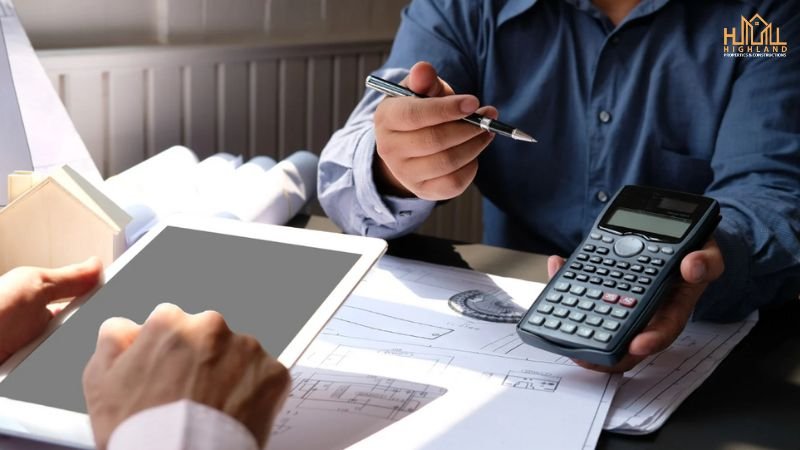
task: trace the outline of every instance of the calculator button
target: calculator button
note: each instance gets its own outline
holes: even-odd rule
[[[570,268],[576,270],[580,270],[583,268],[583,264],[577,262],[573,262],[570,266]]]
[[[616,242],[614,246],[614,250],[616,254],[622,257],[631,257],[636,255],[642,251],[644,247],[643,243],[640,239],[631,236],[627,236],[620,239]]]
[[[578,274],[576,278],[579,281],[584,282],[588,281],[589,278],[588,275],[582,274]]]
[[[628,291],[631,287],[631,285],[627,283],[620,283],[617,285],[617,289],[625,291]]]
[[[570,290],[570,284],[565,282],[560,282],[556,284],[554,288],[556,291],[565,292]]]
[[[553,311],[554,307],[552,305],[546,304],[542,304],[537,308],[537,312],[539,312],[543,314],[549,314]]]
[[[623,273],[619,271],[615,270],[610,272],[610,276],[614,278],[621,278],[623,275]]]
[[[544,326],[551,329],[558,329],[561,324],[560,320],[554,319],[549,319],[545,321]]]
[[[589,259],[590,262],[596,264],[600,264],[602,261],[603,263],[603,258],[599,256],[594,256]]]
[[[617,282],[613,280],[606,280],[603,282],[603,286],[606,287],[612,288],[616,286]]]
[[[599,326],[603,323],[603,319],[599,317],[595,316],[591,316],[586,319],[585,323],[591,326]]]
[[[603,328],[604,328],[611,331],[615,331],[620,328],[620,323],[615,321],[607,321],[603,324]]]
[[[546,301],[553,303],[557,303],[562,299],[562,295],[557,293],[552,292],[545,297]]]
[[[587,252],[594,252],[596,248],[594,245],[588,244],[583,247],[583,250]]]
[[[602,278],[596,277],[591,277],[589,280],[590,283],[595,284],[600,284],[603,282]]]
[[[594,232],[590,234],[590,238],[594,240],[599,240],[601,239],[601,235],[598,233],[594,233]]]
[[[574,311],[569,315],[569,319],[576,322],[581,322],[585,319],[586,315],[583,313],[578,311]]]
[[[638,279],[638,283],[646,285],[648,285],[650,284],[652,280],[650,278],[646,277],[641,277]]]
[[[638,264],[631,266],[630,270],[636,272],[641,272],[644,270],[643,266],[642,266]]]
[[[620,309],[615,309],[611,312],[611,316],[618,319],[624,319],[629,315],[628,311]]]
[[[580,261],[585,261],[589,259],[589,257],[587,254],[581,253],[577,255],[576,259]]]
[[[565,308],[559,307],[554,310],[553,315],[556,317],[560,318],[564,318],[568,316],[570,311]]]
[[[651,260],[652,259],[648,256],[642,255],[643,256],[639,256],[637,259],[638,262],[646,264],[650,262]]]
[[[596,269],[596,266],[586,265],[583,270],[588,273],[594,273]]]
[[[652,262],[653,265],[658,266],[663,266],[664,262],[664,260],[660,259],[653,259]]]
[[[595,309],[596,313],[604,315],[609,313],[611,311],[611,307],[609,305],[603,304],[599,304]]]
[[[626,307],[631,308],[635,307],[638,302],[636,298],[630,297],[622,297],[620,300],[619,304]]]
[[[600,254],[601,255],[606,255],[609,253],[609,249],[605,247],[598,247],[596,251],[596,253]]]
[[[586,294],[586,296],[593,299],[597,299],[601,298],[603,294],[601,290],[595,289],[590,289]]]
[[[635,282],[637,279],[638,278],[634,275],[630,274],[626,274],[625,276],[624,274],[624,280],[630,282]]]
[[[645,274],[653,276],[657,275],[658,271],[657,269],[651,267],[647,267],[644,271]]]
[[[674,252],[674,250],[670,247],[661,247],[661,252],[668,255],[672,255]]]
[[[586,292],[586,288],[582,286],[574,286],[569,292],[574,295],[581,296]]]
[[[653,253],[657,253],[659,251],[659,247],[655,245],[648,245],[647,248],[648,251]]]
[[[602,298],[604,302],[611,303],[616,303],[619,299],[619,295],[611,293],[605,293]]]
[[[603,236],[602,238],[602,242],[606,243],[610,243],[609,244],[614,242],[614,240],[612,237],[608,236]]]
[[[598,332],[594,337],[595,340],[605,343],[609,342],[611,338],[610,334],[606,332]]]
[[[602,263],[607,266],[614,267],[616,263],[616,261],[612,259],[608,258],[604,259],[603,259]]]
[[[577,305],[578,301],[579,300],[575,297],[571,296],[566,296],[561,303],[566,306],[571,307]]]
[[[574,272],[569,271],[563,274],[563,277],[567,279],[573,279],[577,276],[576,275]]]
[[[590,301],[582,301],[578,306],[578,308],[585,310],[590,311],[594,308],[594,303]]]
[[[631,288],[631,292],[635,293],[636,294],[642,294],[646,291],[645,290],[643,287],[639,286],[635,286]]]
[[[596,272],[598,275],[605,276],[609,274],[609,270],[605,268],[599,267]]]
[[[591,338],[594,333],[595,332],[591,329],[583,327],[580,327],[577,332],[577,335],[581,337],[589,339],[590,338]]]
[[[624,270],[629,268],[630,266],[630,264],[624,261],[620,261],[617,263],[617,267]]]
[[[544,323],[546,319],[545,318],[541,316],[536,315],[534,316],[533,316],[528,319],[528,323],[532,324],[533,325],[540,326]]]
[[[576,325],[567,323],[565,323],[561,325],[560,331],[561,331],[568,334],[572,334],[576,331],[577,327]]]

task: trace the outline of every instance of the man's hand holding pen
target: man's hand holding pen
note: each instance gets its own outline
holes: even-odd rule
[[[375,181],[383,193],[408,197],[415,196],[427,200],[438,201],[454,198],[466,190],[475,177],[478,167],[477,157],[492,141],[495,135],[460,119],[476,112],[496,120],[499,112],[492,106],[479,107],[479,100],[473,95],[455,95],[451,87],[437,76],[437,72],[430,64],[422,62],[414,65],[402,84],[413,91],[433,98],[399,97],[387,97],[379,105],[374,116],[377,153],[373,167]]]

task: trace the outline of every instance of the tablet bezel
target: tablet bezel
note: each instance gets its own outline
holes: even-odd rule
[[[89,293],[72,301],[65,309],[56,315],[39,338],[14,354],[0,366],[0,383],[31,353],[74,314],[99,290],[131,261],[167,227],[172,227],[223,234],[361,255],[355,263],[277,358],[286,367],[292,367],[306,349],[324,327],[370,269],[386,251],[387,243],[379,239],[282,226],[253,223],[245,223],[228,219],[179,216],[170,219],[156,226],[126,251],[104,271],[103,281]],[[58,444],[94,448],[88,418],[86,414],[0,397],[0,433]],[[43,417],[56,421],[55,425],[42,427],[41,423]]]

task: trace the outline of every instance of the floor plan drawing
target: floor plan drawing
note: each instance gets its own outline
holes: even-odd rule
[[[551,392],[555,392],[562,378],[534,371],[509,371],[503,382],[504,386],[510,387],[518,389],[537,390]]]
[[[347,322],[351,324],[384,332],[394,334],[432,340],[453,332],[453,329],[409,320],[354,306],[346,305],[342,306],[333,320],[338,321]]]

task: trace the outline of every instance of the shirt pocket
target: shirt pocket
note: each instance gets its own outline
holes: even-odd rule
[[[703,194],[714,178],[709,159],[691,154],[688,150],[668,148],[661,145],[649,153],[648,174],[644,182],[657,187],[699,194]]]

